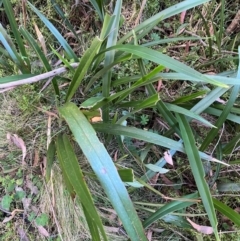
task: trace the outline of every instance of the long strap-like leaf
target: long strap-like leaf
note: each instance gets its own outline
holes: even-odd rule
[[[63,107],[59,108],[60,113],[68,124],[75,138],[82,150],[84,154],[87,158],[92,168],[102,185],[108,197],[116,211],[122,222],[129,236],[132,241],[147,241],[142,224],[139,219],[136,212],[132,202],[124,185],[111,158],[103,145],[97,137],[95,131],[82,112],[78,108],[77,106],[72,103],[66,103]]]
[[[58,157],[65,181],[70,192],[72,195],[73,188],[79,198],[82,205],[85,216],[92,236],[92,240],[97,241],[101,241],[100,232],[102,236],[105,241],[107,241],[107,237],[104,230],[101,220],[94,205],[93,200],[90,193],[85,181],[76,156],[69,140],[68,139],[67,135],[59,135],[56,142],[57,152]]]

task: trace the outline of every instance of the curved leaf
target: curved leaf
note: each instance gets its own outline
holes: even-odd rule
[[[57,40],[62,46],[65,50],[67,54],[70,59],[75,59],[73,60],[77,62],[79,61],[76,55],[72,49],[67,42],[59,32],[49,20],[34,6],[29,2],[28,3],[30,7],[38,16],[50,31],[55,37]]]
[[[195,203],[195,201],[191,202],[183,201],[171,201],[171,202],[166,204],[145,220],[143,223],[144,228],[146,228],[150,226],[151,224],[159,219],[163,218],[164,216],[181,209],[183,209]],[[194,193],[180,198],[189,199],[194,199],[198,198],[198,194],[196,193]]]
[[[170,57],[155,50],[154,50],[141,46],[131,45],[128,44],[124,45],[117,45],[113,47],[108,48],[107,51],[113,50],[114,49],[127,52],[138,56],[142,58],[142,59],[146,59],[156,63],[160,65],[162,65],[177,72],[185,74],[200,80],[201,81],[215,85],[226,88],[228,88],[228,86],[215,80],[210,77],[207,77],[203,75],[197,71],[186,65]]]
[[[228,218],[237,225],[240,226],[240,215],[232,209],[225,204],[214,198],[212,198],[214,206],[216,209],[217,210],[222,213],[222,214]]]

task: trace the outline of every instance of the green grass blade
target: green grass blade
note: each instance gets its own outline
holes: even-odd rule
[[[240,109],[237,105],[233,105],[235,106],[231,108],[231,113],[238,114],[240,114]],[[222,111],[225,107],[224,105],[215,103],[212,105],[212,107]]]
[[[169,43],[181,41],[195,40],[199,40],[201,38],[193,37],[179,37],[177,38],[171,38],[163,39],[155,41],[149,42],[142,44],[141,45],[141,46],[148,47],[155,46],[157,45]],[[202,38],[201,39],[202,41]]]
[[[102,0],[90,0],[91,3],[95,9],[98,14],[101,21],[103,22],[104,18],[105,11],[104,10],[104,1]]]
[[[66,171],[68,170],[66,169],[65,169],[61,160],[63,160],[59,158],[59,165],[62,172],[63,179],[66,186],[66,188],[70,195],[73,201],[76,196],[76,193],[72,184],[71,183]],[[56,142],[55,146],[56,144],[56,152],[59,156],[60,153],[58,153],[57,144]],[[62,141],[61,138],[60,140]]]
[[[34,50],[37,55],[43,64],[43,67],[44,65],[46,71],[51,71],[52,69],[45,55],[41,49],[38,45],[37,43],[27,30],[26,30],[22,27],[20,27],[20,31],[21,33],[28,42],[30,45]]]
[[[186,207],[191,206],[191,205],[196,203],[196,201],[191,201],[193,202],[187,201],[170,201],[172,202],[168,203],[159,209],[153,214],[144,221],[143,224],[144,228],[146,228],[159,219],[163,218],[164,216],[176,211],[179,210],[185,209]],[[194,199],[198,198],[198,194],[196,193],[195,193],[181,197],[183,199]]]
[[[155,50],[140,46],[130,45],[126,44],[128,45],[117,45],[108,49],[108,51],[111,50],[115,49],[136,55],[143,59],[146,59],[153,62],[175,71],[183,74],[188,75],[199,80],[200,81],[226,88],[228,88],[228,86],[213,79],[207,77],[203,75],[197,71],[182,63],[178,61],[173,59],[170,57]]]
[[[4,70],[9,71],[12,67],[5,58],[2,57],[0,60],[0,68],[2,69],[6,69]]]
[[[25,62],[27,63],[27,69],[31,70],[30,69],[30,61],[28,60],[28,56],[26,52],[25,45],[24,47],[23,41],[18,30],[18,26],[19,27],[15,19],[16,19],[14,15],[13,9],[11,3],[11,1],[3,1],[3,3],[4,9],[8,17],[8,19],[10,23],[12,32],[13,32],[17,45],[23,58],[25,58]]]
[[[239,226],[240,226],[240,215],[232,209],[225,204],[214,198],[213,199],[213,203],[216,210],[220,212],[225,216],[228,218],[234,223]]]
[[[101,238],[99,234],[98,229],[96,225],[95,220],[93,220],[91,216],[88,212],[84,206],[83,205],[83,209],[86,220],[88,224],[89,229],[92,237],[92,240],[96,240],[101,241]]]
[[[173,128],[178,135],[181,136],[181,135],[177,127],[177,123],[176,119],[173,114],[169,111],[164,102],[160,99],[157,104],[156,106],[158,111],[172,128]],[[154,87],[150,82],[146,87],[148,94],[149,95],[151,96],[156,94],[157,92]],[[140,70],[142,75],[146,75],[146,72],[144,64],[142,59],[139,59],[138,62]],[[156,70],[157,72],[158,68],[157,66]],[[161,71],[164,69],[162,68],[163,69],[158,71],[160,72]],[[161,65],[158,67],[163,67]],[[153,72],[154,74],[154,71]],[[135,83],[134,84],[135,86]]]
[[[240,145],[240,134],[237,135],[224,146],[222,152],[223,150],[223,154],[230,154],[235,150],[233,149],[237,149]]]
[[[159,22],[164,20],[175,15],[180,13],[184,11],[195,7],[199,5],[210,1],[208,0],[185,0],[187,1],[183,1],[178,4],[172,6],[160,12],[148,19],[143,22],[136,27],[118,41],[118,43],[122,43],[132,36],[134,31],[136,34],[142,31],[144,32],[143,35],[144,36],[145,35],[155,27]]]
[[[79,198],[85,210],[91,218],[91,222],[88,218],[88,220],[90,223],[90,228],[93,224],[96,227],[90,231],[96,230],[91,234],[95,241],[101,241],[99,234],[99,231],[103,237],[105,241],[107,241],[107,237],[105,232],[100,218],[94,205],[93,200],[88,188],[81,170],[76,156],[69,140],[66,134],[62,135],[58,135],[56,143],[58,159],[61,164],[62,168],[66,174],[68,179]]]
[[[117,0],[115,6],[114,13],[113,13],[115,16],[114,21],[111,28],[111,31],[108,37],[107,42],[107,48],[111,47],[116,45],[119,27],[120,17],[121,16],[122,0]],[[111,83],[112,71],[110,70],[108,71],[107,71],[103,77],[102,82],[102,96],[106,98],[110,96],[110,89]],[[111,65],[114,61],[115,51],[113,50],[105,53],[105,56],[104,67]],[[108,123],[109,119],[109,107],[108,105],[103,108],[103,121]]]
[[[214,89],[209,93],[208,93],[206,97],[200,100],[196,105],[191,108],[191,111],[197,114],[199,114],[204,111],[209,106],[218,98],[227,91],[227,89],[218,87]],[[155,173],[150,170],[148,170],[145,174],[145,175],[140,178],[145,181],[146,181],[152,178],[155,174]],[[166,162],[164,158],[161,158],[155,165],[162,167],[166,164]],[[172,157],[176,153],[175,148],[169,151]],[[239,117],[235,118],[236,122],[238,120],[239,122]],[[182,139],[178,142],[182,143]]]
[[[163,70],[164,69],[162,65],[158,66],[157,67],[147,74],[143,76],[130,87],[110,96],[108,99],[110,101],[116,100],[118,98],[117,102],[119,102],[124,99],[132,92],[136,89],[142,86],[149,84],[149,79],[151,82],[151,78],[157,74],[155,73],[159,73],[158,72]],[[149,94],[151,95],[156,94],[156,90]]]
[[[157,134],[149,131],[142,130],[137,128],[124,126],[116,124],[111,124],[99,123],[93,125],[94,129],[100,132],[108,134],[127,136],[128,137],[141,140],[144,141],[148,143],[152,143],[170,149],[179,151],[183,153],[186,153],[182,143],[178,141],[175,141],[171,139]],[[216,162],[221,163],[224,165],[228,165],[223,162],[221,162],[214,158],[202,152],[199,152],[199,156],[200,155],[202,159]]]
[[[80,45],[81,43],[81,42],[75,30],[74,29],[74,28],[71,23],[70,23],[68,19],[65,15],[63,11],[59,5],[55,0],[51,0],[51,4],[52,4],[55,10],[59,15],[62,19],[64,23],[74,35],[77,40],[79,43]]]
[[[125,187],[120,178],[111,158],[104,147],[97,137],[92,125],[88,122],[86,118],[78,108],[77,106],[72,103],[66,103],[63,107],[59,108],[60,113],[68,124],[77,142],[81,148],[84,154],[87,158],[93,170],[98,178],[106,193],[123,224],[131,240],[142,241],[147,241],[142,225],[139,219]]]
[[[193,119],[195,119],[205,124],[210,127],[217,128],[208,121],[199,115],[194,113],[194,112],[188,110],[173,104],[165,103],[165,104],[169,110],[174,112],[177,113],[182,114],[189,117]]]
[[[29,2],[28,3],[30,7],[38,16],[50,31],[54,36],[57,40],[62,46],[66,52],[66,53],[70,59],[72,59],[76,62],[78,62],[79,61],[76,55],[72,49],[67,42],[59,32],[49,20],[34,6]]]
[[[159,94],[157,94],[150,96],[150,97],[143,100],[136,101],[124,102],[118,105],[119,107],[126,108],[130,108],[128,107],[134,108],[134,112],[139,111],[139,110],[151,107],[154,107],[160,99],[160,98]]]
[[[200,80],[192,76],[181,73],[161,73],[159,76],[159,78],[163,79],[176,80],[181,80],[185,81],[187,80],[198,83],[202,80]],[[204,74],[205,77],[210,78],[220,83],[228,85],[236,85],[237,82],[238,84],[238,79],[233,77],[222,76],[218,75],[208,75]]]
[[[70,101],[71,97],[72,98],[88,70],[92,62],[102,43],[102,42],[103,41],[96,37],[93,41],[90,47],[85,53],[82,57],[79,65],[76,70],[70,85],[66,96],[66,102]]]
[[[177,118],[179,122],[180,129],[182,134],[182,137],[186,151],[194,178],[205,209],[208,215],[209,219],[210,222],[215,234],[216,240],[220,240],[218,233],[217,226],[217,220],[215,211],[210,191],[208,186],[204,177],[205,175],[203,165],[197,148],[195,144],[195,142],[192,131],[185,117],[182,115],[177,114]]]
[[[107,37],[110,33],[112,29],[112,27],[114,23],[115,17],[116,17],[115,15],[111,16],[109,14],[105,14],[103,25],[101,31],[100,38],[103,39],[107,38]]]
[[[120,177],[123,182],[133,182],[134,180],[134,174],[132,169],[121,169],[117,171],[119,172],[118,173]]]
[[[0,40],[5,48],[8,55],[11,59],[18,67],[23,74],[27,74],[30,73],[30,68],[28,68],[23,60],[24,58],[23,56],[19,55],[10,37],[0,23]]]
[[[200,148],[201,151],[204,151],[214,139],[217,135],[224,122],[225,122],[235,102],[239,92],[240,88],[240,86],[238,85],[237,85],[233,87],[230,97],[225,108],[222,112],[215,124],[216,128],[212,128],[205,139],[204,140]]]
[[[0,47],[0,53],[6,57],[6,58],[10,58],[10,55],[9,54],[4,48]],[[0,26],[2,26],[1,24]]]
[[[113,67],[118,64],[127,60],[130,59],[131,55],[132,54],[128,54],[123,56],[122,57],[117,59],[109,65],[103,68],[96,73],[89,81],[87,85],[84,90],[84,93],[86,93],[93,85],[95,81],[101,77],[108,71]],[[92,94],[92,93],[93,92],[89,93]]]
[[[183,103],[196,99],[196,98],[204,95],[208,92],[206,90],[203,90],[196,92],[192,94],[177,98],[177,99],[171,102],[173,104],[178,104]]]

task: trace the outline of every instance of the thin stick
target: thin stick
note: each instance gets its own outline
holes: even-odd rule
[[[15,81],[8,83],[0,84],[0,88],[7,88],[15,86],[19,86],[20,85],[33,83],[49,78],[53,77],[62,73],[66,72],[69,69],[66,67],[60,67],[60,68],[44,73],[36,76],[20,80]],[[70,64],[71,67],[75,68],[80,64],[78,63],[74,63]]]
[[[140,10],[137,18],[135,22],[135,28],[139,23],[139,21],[142,15],[142,13],[146,4],[146,0],[142,0],[144,1],[142,2]]]

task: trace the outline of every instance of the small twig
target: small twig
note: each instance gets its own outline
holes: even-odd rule
[[[48,88],[47,87],[51,82],[53,78],[49,78],[49,79],[44,85],[41,89],[39,93],[41,93],[44,89]]]
[[[225,124],[223,122],[223,126],[220,134],[218,140],[211,153],[211,157],[212,156],[216,148],[220,141],[223,134],[225,128]]]
[[[36,76],[20,80],[8,83],[0,84],[0,89],[5,88],[13,87],[14,86],[18,86],[20,85],[34,83],[45,79],[50,78],[63,73],[67,71],[69,69],[66,67],[60,67],[60,68],[44,73]],[[70,66],[74,68],[78,67],[79,63],[71,63]]]
[[[240,11],[239,9],[236,15],[232,21],[231,23],[226,30],[227,34],[231,34],[232,33],[237,29],[240,27]]]
[[[47,150],[51,141],[51,115],[48,116],[47,131]]]
[[[7,214],[11,215],[13,214],[9,211],[5,209],[0,206],[0,211],[1,211]]]
[[[204,47],[208,46],[201,38],[200,36],[191,32],[187,30],[183,31],[195,37],[198,37],[200,42],[201,42],[203,46],[206,46]],[[238,55],[238,52],[229,51],[225,50],[221,50],[221,53],[231,54],[235,54]],[[212,46],[213,49],[219,52],[219,49],[215,48],[217,47]]]
[[[137,18],[135,21],[135,26],[134,24],[135,28],[139,23],[139,21],[142,15],[142,13],[146,4],[146,0],[143,0],[142,5],[141,3],[141,7]]]

